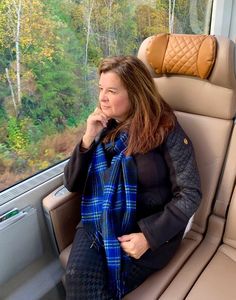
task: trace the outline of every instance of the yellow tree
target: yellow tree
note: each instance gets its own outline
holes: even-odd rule
[[[138,32],[141,39],[142,40],[151,35],[153,35],[162,32],[168,32],[167,21],[168,16],[167,14],[168,12],[162,7],[158,7],[158,9],[150,5],[144,4],[137,6],[136,12],[136,16],[138,28]]]
[[[24,86],[22,86],[22,82],[26,83],[28,78],[31,82],[33,79],[33,73],[26,69],[26,64],[36,59],[38,61],[44,58],[51,59],[55,50],[55,37],[54,30],[57,26],[61,26],[58,22],[50,20],[45,14],[45,8],[43,2],[39,0],[1,0],[0,11],[1,18],[0,19],[0,48],[9,50],[13,58],[5,70],[5,76],[8,82],[11,93],[12,102],[13,102],[16,114],[17,116],[21,102],[22,94],[24,91]]]

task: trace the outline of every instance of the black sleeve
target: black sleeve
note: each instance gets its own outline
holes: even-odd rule
[[[94,142],[89,149],[85,151],[81,151],[81,141],[75,148],[69,160],[64,169],[64,184],[67,189],[71,192],[83,192],[83,191],[87,177],[88,168],[92,158],[92,155],[94,151],[95,147]]]
[[[179,233],[184,230],[189,220],[199,206],[201,198],[200,181],[193,148],[192,143],[178,123],[177,123],[173,131],[170,132],[163,145],[163,153],[169,169],[171,185],[172,185],[172,200],[166,204],[163,211],[152,215],[140,220],[138,223],[141,230],[147,239],[152,250],[156,250],[158,247],[167,242]]]

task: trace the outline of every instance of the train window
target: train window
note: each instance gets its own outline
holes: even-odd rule
[[[85,0],[81,1],[75,0],[1,0],[0,7],[0,174],[0,190],[4,190],[14,184],[67,158],[83,133],[85,121],[88,115],[95,107],[97,100],[97,76],[96,71],[101,57],[124,54],[135,54],[142,40],[148,36],[161,32],[192,33],[209,33],[212,7],[213,0],[141,0],[137,1],[131,0]]]

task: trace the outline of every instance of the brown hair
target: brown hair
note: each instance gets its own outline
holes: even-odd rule
[[[176,121],[175,115],[171,109],[161,98],[157,91],[153,80],[148,70],[142,61],[133,56],[119,56],[106,58],[101,62],[98,71],[100,75],[107,72],[115,72],[120,78],[128,92],[129,99],[131,103],[131,110],[126,120],[118,124],[116,128],[109,132],[104,141],[114,140],[118,133],[124,130],[128,131],[129,136],[126,154],[129,155],[139,153],[145,153],[161,144],[168,133],[174,126]]]

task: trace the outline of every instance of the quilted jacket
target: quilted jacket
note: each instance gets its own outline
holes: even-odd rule
[[[137,168],[138,178],[137,209],[137,228],[136,232],[142,231],[149,243],[150,248],[135,262],[156,269],[160,269],[165,266],[176,251],[182,239],[183,234],[189,220],[199,206],[201,198],[200,180],[195,159],[193,147],[191,141],[181,127],[177,121],[174,129],[169,133],[162,145],[144,154],[138,154],[134,155]],[[81,151],[80,142],[75,148],[69,161],[65,167],[64,174],[64,184],[69,191],[82,193],[86,180],[88,167],[90,163],[94,149],[109,128],[108,127],[95,141],[89,149],[85,151]]]

